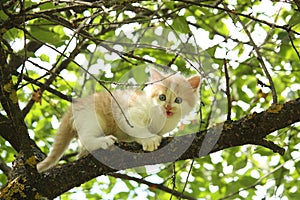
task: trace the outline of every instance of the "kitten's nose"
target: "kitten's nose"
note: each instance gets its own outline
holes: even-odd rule
[[[166,110],[168,111],[172,109],[171,105],[167,104],[165,107]]]

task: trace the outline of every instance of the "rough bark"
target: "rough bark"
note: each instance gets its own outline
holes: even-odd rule
[[[51,199],[67,191],[72,188],[100,175],[105,175],[122,169],[126,169],[140,166],[170,162],[177,160],[195,159],[220,150],[242,145],[249,144],[261,145],[271,149],[275,152],[283,154],[284,149],[265,139],[268,134],[300,121],[300,98],[285,103],[274,105],[263,112],[250,114],[239,120],[235,121],[228,121],[210,128],[204,131],[188,135],[173,138],[165,138],[159,150],[151,153],[145,153],[137,143],[125,143],[119,144],[109,150],[99,150],[93,153],[95,156],[91,155],[70,163],[60,165],[41,174],[29,172],[20,163],[24,162],[21,154],[16,160],[17,166],[14,167],[14,172],[12,178],[6,187],[1,189],[0,197],[4,199],[14,198],[21,199],[40,199],[42,196]],[[174,153],[181,147],[187,147],[186,151],[178,157],[174,157]],[[131,150],[130,157],[124,156],[120,152],[127,152],[127,150]],[[114,168],[104,165],[109,162],[113,164]],[[100,156],[103,163],[98,161],[95,157]],[[1,124],[2,128],[10,124]],[[31,163],[36,163],[33,159]]]

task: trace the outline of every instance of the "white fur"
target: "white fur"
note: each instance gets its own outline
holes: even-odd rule
[[[130,141],[135,141],[142,145],[144,151],[154,151],[159,147],[163,135],[176,127],[181,118],[191,112],[196,102],[197,94],[196,90],[199,85],[200,77],[186,79],[177,74],[167,79],[158,72],[152,69],[151,76],[151,81],[156,83],[145,88],[145,91],[123,90],[117,90],[112,93],[116,101],[107,93],[99,93],[80,99],[72,104],[72,108],[64,116],[56,137],[54,143],[53,148],[48,157],[43,161],[37,164],[37,168],[39,172],[45,171],[54,165],[60,159],[72,138],[78,136],[82,147],[81,156],[100,148],[107,149],[118,140],[127,142]],[[164,101],[160,101],[158,92],[165,92],[167,99]],[[184,100],[179,104],[175,102],[176,97],[180,97]],[[171,107],[172,116],[167,115],[167,106]]]
[[[94,98],[91,98],[86,101],[82,101],[78,103],[74,103],[72,107],[73,119],[73,124],[74,128],[77,132],[80,142],[85,150],[91,152],[100,148],[102,149],[106,149],[117,141],[117,138],[111,135],[105,137],[104,131],[103,131],[99,122],[99,118],[96,112]],[[86,152],[81,152],[81,155],[85,153]]]

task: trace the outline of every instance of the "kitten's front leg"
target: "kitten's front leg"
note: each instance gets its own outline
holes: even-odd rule
[[[160,133],[160,132],[165,125],[167,119],[165,113],[164,108],[158,105],[151,107],[149,112],[150,116],[149,115],[150,119],[151,122],[148,128],[151,133],[156,134]]]
[[[143,150],[146,151],[152,151],[157,150],[161,142],[162,138],[162,137],[158,135],[153,135],[153,136],[146,138],[137,138],[134,140],[143,146]]]

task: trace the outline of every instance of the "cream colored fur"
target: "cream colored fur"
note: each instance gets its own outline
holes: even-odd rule
[[[100,148],[107,149],[117,141],[121,141],[128,142],[135,141],[142,145],[144,151],[154,151],[159,147],[162,137],[166,133],[172,131],[177,125],[181,118],[191,112],[197,101],[197,91],[200,81],[200,76],[194,76],[187,79],[178,74],[173,75],[169,77],[163,75],[152,68],[150,81],[154,84],[149,84],[143,91],[129,90],[116,90],[111,93],[116,99],[119,105],[116,102],[108,92],[101,92],[76,100],[62,118],[61,123],[54,141],[52,150],[46,159],[37,164],[37,168],[40,173],[54,166],[59,160],[73,138],[78,138],[82,146],[80,155],[81,156]],[[160,96],[164,95],[165,99]]]

